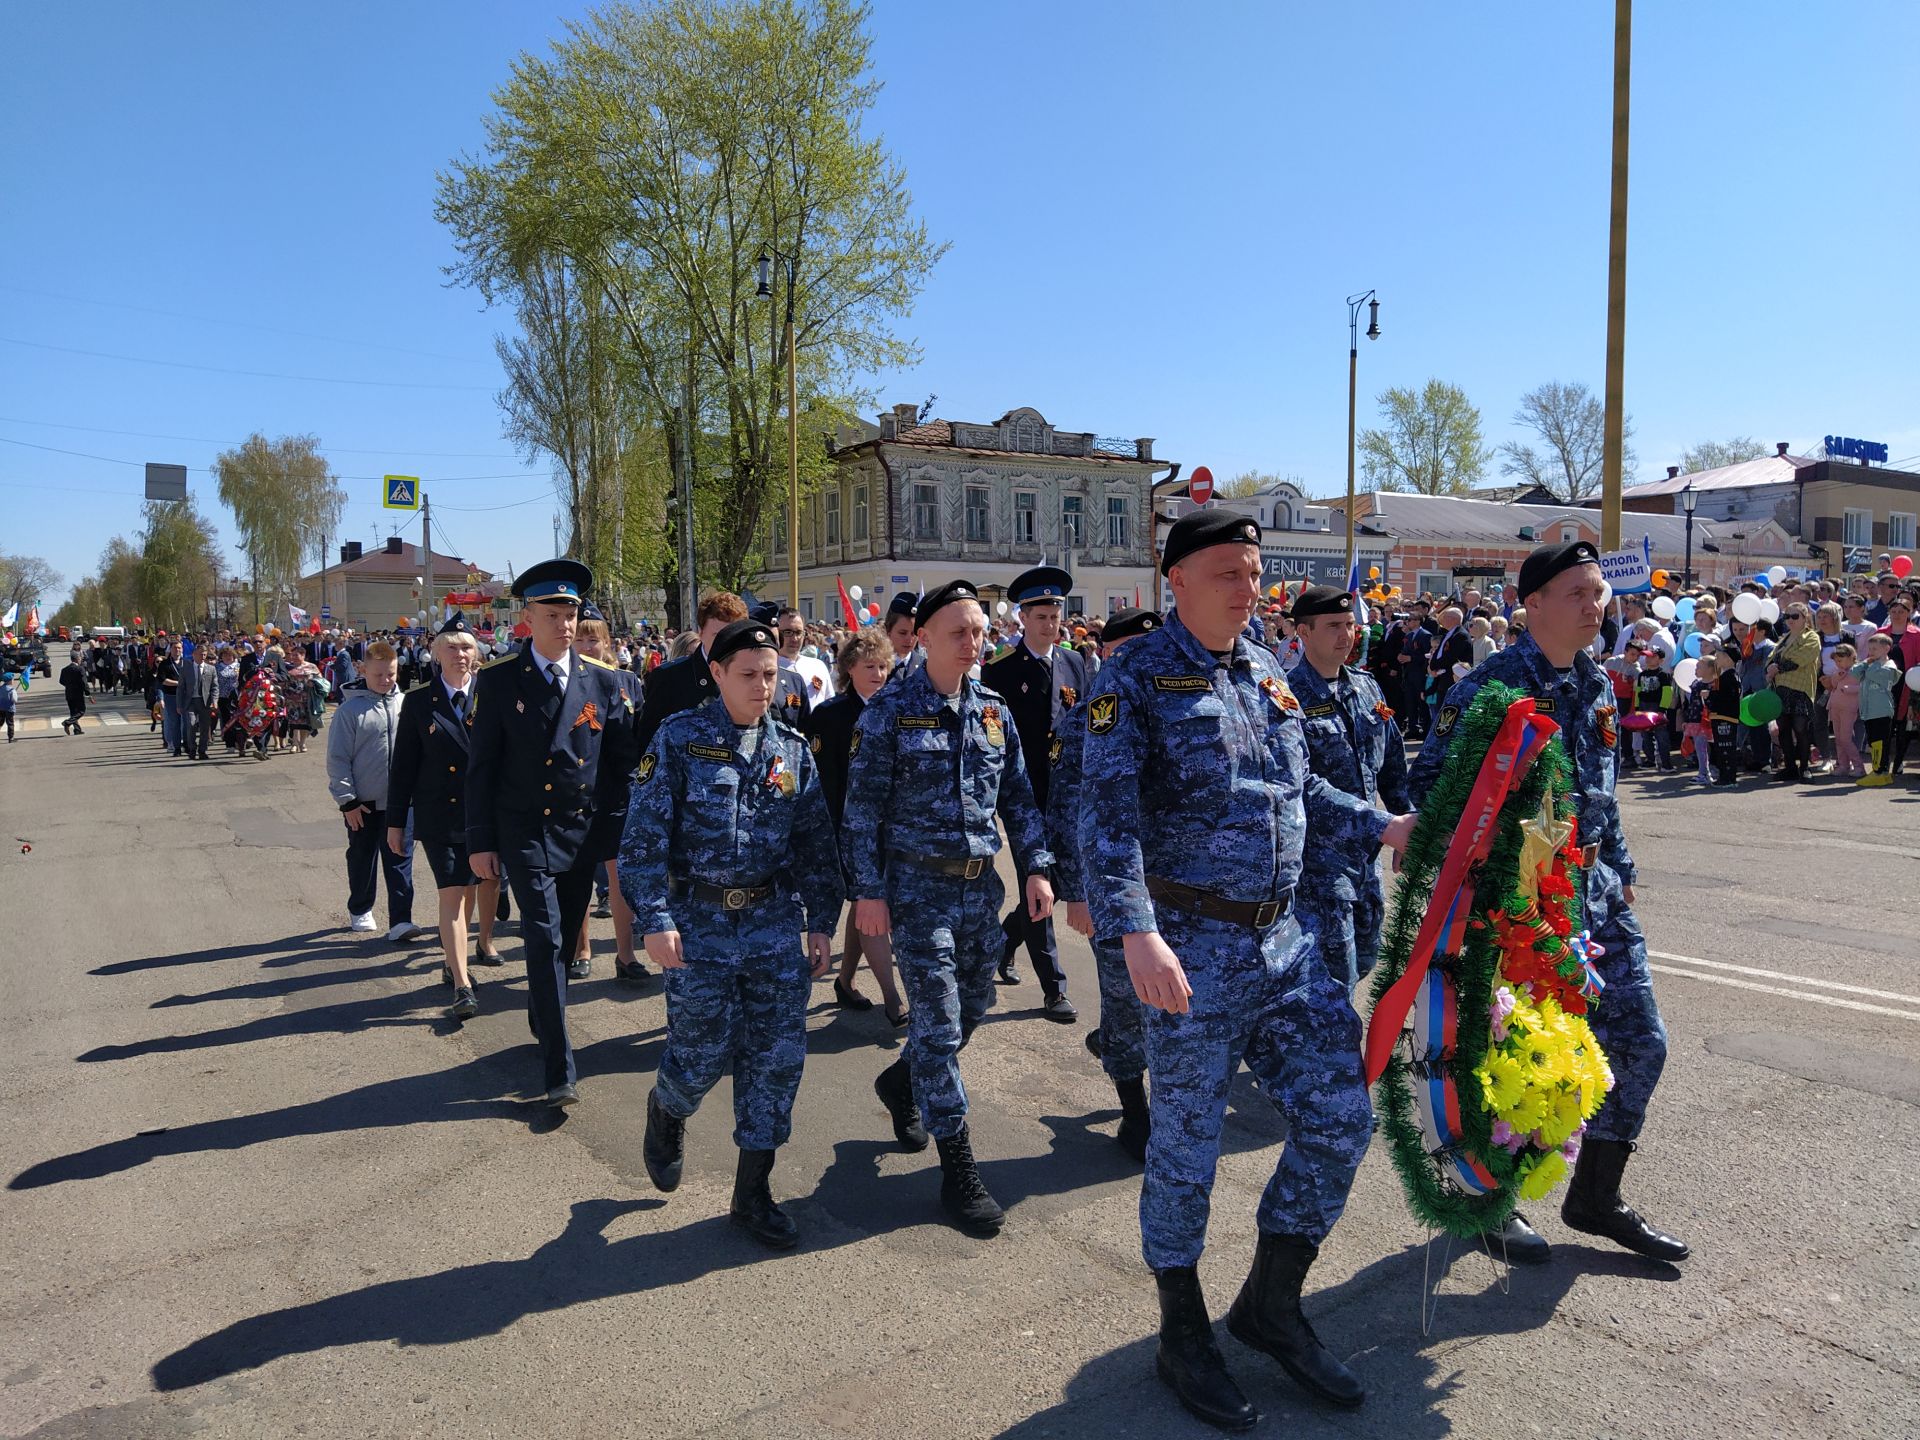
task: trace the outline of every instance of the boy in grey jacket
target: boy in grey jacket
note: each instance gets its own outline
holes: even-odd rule
[[[351,931],[368,933],[378,929],[372,914],[379,874],[384,871],[390,924],[388,940],[398,943],[412,939],[417,932],[411,918],[413,897],[411,815],[388,818],[385,813],[390,769],[401,699],[396,682],[397,660],[393,648],[381,641],[369,647],[361,680],[342,690],[339,708],[327,731],[328,787],[348,830],[347,864]],[[383,842],[389,824],[407,831],[403,853],[397,855]]]

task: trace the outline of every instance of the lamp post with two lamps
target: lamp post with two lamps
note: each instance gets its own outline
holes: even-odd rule
[[[783,338],[788,382],[789,460],[788,549],[789,606],[800,609],[798,567],[798,518],[797,435],[798,431],[795,324],[795,301],[797,266],[793,258],[774,250],[771,258],[764,250],[756,260],[757,282],[756,298],[772,299],[771,281],[772,259],[778,259],[785,267],[786,290]]]
[[[1374,290],[1370,290],[1348,297],[1350,340],[1348,461],[1345,520],[1345,547],[1346,575],[1351,586],[1357,561],[1355,521],[1356,495],[1355,462],[1355,434],[1356,428],[1358,315],[1362,305],[1369,309],[1369,325],[1365,333],[1370,340],[1379,339],[1378,312],[1380,303]]]

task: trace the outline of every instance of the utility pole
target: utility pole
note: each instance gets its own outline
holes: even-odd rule
[[[1623,398],[1623,370],[1628,194],[1631,0],[1615,0],[1614,82],[1603,452],[1602,503],[1602,550],[1609,552],[1620,549],[1622,520]]]
[[[422,609],[426,616],[425,626],[431,628],[435,620],[433,597],[434,588],[433,559],[430,525],[430,505],[423,484],[420,493],[423,533],[422,549],[423,555],[423,602]]]

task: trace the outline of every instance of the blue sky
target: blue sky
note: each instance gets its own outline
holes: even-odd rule
[[[1299,474],[1320,494],[1345,484],[1345,294],[1377,286],[1385,336],[1361,351],[1362,425],[1378,390],[1438,376],[1465,387],[1497,444],[1521,393],[1543,380],[1603,379],[1612,5],[882,3],[871,21],[883,96],[871,121],[907,169],[920,213],[952,248],[905,328],[925,349],[917,370],[876,378],[883,403],[939,395],[936,414],[981,420],[1030,404],[1065,428],[1157,437],[1159,454],[1227,476],[1246,467]],[[444,544],[496,571],[551,553],[551,487],[500,439],[492,338],[511,318],[442,283],[449,246],[430,214],[436,168],[480,141],[482,115],[516,52],[544,49],[560,19],[544,4],[89,4],[0,8],[0,549],[44,555],[71,580],[89,571],[108,536],[138,530],[141,461],[183,462],[212,511],[211,458],[252,431],[317,433],[351,494],[346,536],[386,533],[376,477],[390,471],[427,476]],[[1690,442],[1739,434],[1809,446],[1831,432],[1889,441],[1896,459],[1920,454],[1920,290],[1913,277],[1920,6],[1783,3],[1640,5],[1636,17],[1626,385],[1643,475],[1655,475]]]

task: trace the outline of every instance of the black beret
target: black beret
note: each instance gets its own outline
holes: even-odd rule
[[[1027,570],[1014,579],[1008,590],[1008,598],[1016,606],[1032,603],[1063,603],[1073,583],[1069,572],[1057,566],[1039,566]]]
[[[1210,508],[1189,513],[1174,523],[1168,533],[1160,569],[1163,576],[1169,573],[1172,567],[1191,554],[1202,549],[1223,544],[1258,544],[1261,538],[1261,527],[1251,517],[1235,512]]]
[[[708,653],[708,660],[717,663],[740,651],[752,649],[778,650],[773,632],[765,622],[751,618],[730,623],[720,631]]]
[[[1589,542],[1577,540],[1538,547],[1530,553],[1522,564],[1518,578],[1518,591],[1522,601],[1543,587],[1559,574],[1575,565],[1599,562],[1599,555],[1595,546]]]
[[[903,590],[895,593],[888,604],[887,613],[889,620],[898,615],[914,615],[916,610],[917,597]]]
[[[964,600],[978,601],[979,597],[976,587],[966,580],[954,580],[936,590],[928,592],[915,606],[914,613],[916,627],[924,627],[938,610],[951,603]]]
[[[528,602],[545,601],[579,603],[592,589],[593,575],[589,567],[573,559],[557,558],[537,563],[519,574],[510,588],[513,595]]]
[[[1327,585],[1314,585],[1305,589],[1296,599],[1289,612],[1289,618],[1295,622],[1314,617],[1355,613],[1353,595],[1346,590]]]
[[[763,624],[772,624],[776,619],[780,607],[777,602],[769,601],[763,601],[754,605],[749,612],[749,618]]]
[[[447,619],[436,633],[437,635],[458,634],[472,634],[473,630],[462,612],[456,612]]]
[[[606,616],[590,601],[582,601],[577,619],[584,621],[591,621],[606,622]]]
[[[1101,639],[1103,643],[1116,641],[1160,629],[1163,623],[1161,616],[1155,610],[1129,607],[1115,611],[1102,626]]]

